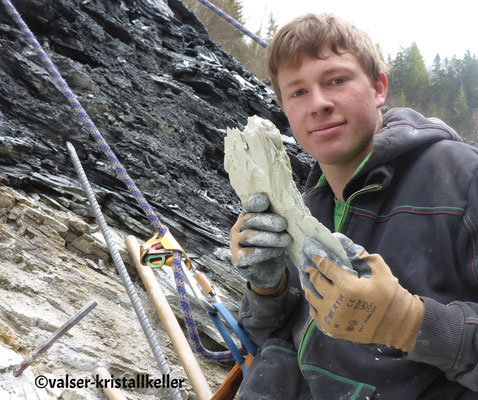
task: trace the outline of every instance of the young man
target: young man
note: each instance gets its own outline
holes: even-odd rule
[[[286,268],[282,250],[290,241],[282,217],[266,212],[269,203],[263,194],[251,197],[231,232],[232,262],[248,281],[239,318],[252,339],[260,346],[260,352],[249,368],[240,390],[239,399],[478,399],[478,150],[465,144],[452,129],[436,119],[428,119],[410,109],[391,109],[382,119],[381,108],[386,101],[387,85],[386,71],[369,37],[353,26],[331,15],[308,14],[287,24],[276,35],[269,48],[268,66],[273,85],[297,141],[317,162],[309,176],[304,199],[312,214],[341,240],[353,270],[327,248],[312,239],[306,239],[301,246],[300,265]]]

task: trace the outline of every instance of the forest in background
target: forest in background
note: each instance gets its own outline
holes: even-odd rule
[[[389,78],[389,91],[386,106],[390,108],[400,106],[411,107],[427,116],[438,117],[451,126],[463,137],[476,141],[478,137],[478,58],[468,51],[462,57],[444,58],[437,54],[431,67],[427,67],[415,42],[408,47],[400,49],[393,59],[390,55],[385,61],[390,67]],[[267,51],[258,44],[196,0],[183,0],[203,23],[212,39],[242,63],[244,67],[263,81],[268,82],[268,76],[265,64]],[[241,0],[209,0],[209,1],[244,25],[243,8]],[[269,42],[279,28],[273,15],[265,16],[261,28],[254,34]]]

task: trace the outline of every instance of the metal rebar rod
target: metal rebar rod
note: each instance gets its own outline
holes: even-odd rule
[[[12,374],[16,377],[20,376],[24,370],[30,366],[39,356],[45,352],[57,341],[65,334],[83,318],[97,305],[97,301],[91,301],[67,321],[52,334],[43,344],[39,346],[28,356],[19,364],[15,367]]]
[[[67,141],[67,148],[76,171],[94,213],[95,217],[104,237],[115,265],[122,280],[134,309],[160,370],[162,374],[172,376],[171,372],[158,343],[148,319],[142,306],[135,288],[131,280],[114,241],[112,237],[108,226],[105,220],[82,166],[77,154],[72,144]],[[168,387],[169,390],[174,399],[181,400],[181,395],[178,388]]]

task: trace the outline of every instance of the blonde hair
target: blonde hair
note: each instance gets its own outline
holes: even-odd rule
[[[357,57],[364,71],[373,83],[377,81],[381,73],[388,71],[388,66],[382,61],[376,48],[367,34],[353,25],[333,15],[325,14],[308,14],[294,19],[279,30],[275,35],[268,48],[267,66],[272,85],[281,105],[282,98],[278,82],[279,68],[293,68],[299,65],[303,56],[322,59],[321,52],[328,48],[336,54],[348,52]]]

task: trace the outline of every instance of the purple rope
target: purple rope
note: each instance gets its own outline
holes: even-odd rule
[[[207,0],[197,0],[201,3],[217,14],[219,16],[250,37],[264,48],[266,48],[270,45],[268,43],[250,31],[232,17]]]
[[[85,126],[114,167],[119,177],[127,187],[152,224],[161,237],[167,232],[167,228],[163,226],[151,207],[130,177],[100,133],[76,97],[60,74],[57,69],[34,36],[13,5],[9,0],[0,0],[5,7],[6,11],[12,18],[25,36],[27,41],[34,49],[45,65],[50,74],[58,85],[70,104],[76,112],[84,126]],[[193,349],[203,357],[207,359],[226,361],[234,360],[231,351],[213,352],[205,348],[200,341],[198,330],[193,318],[188,296],[185,288],[180,266],[181,256],[181,252],[175,252],[174,257],[174,275],[183,313],[187,328],[190,337],[190,341],[193,345]]]

